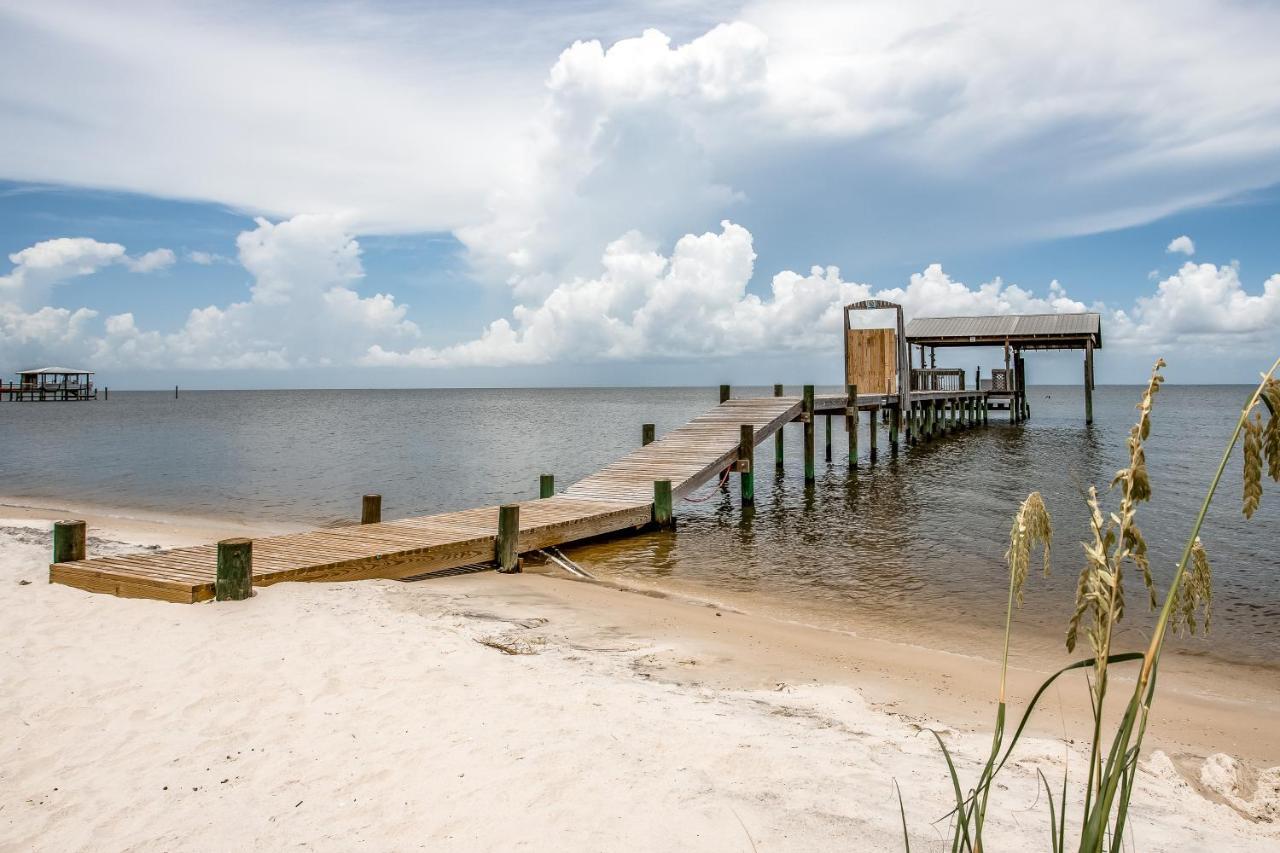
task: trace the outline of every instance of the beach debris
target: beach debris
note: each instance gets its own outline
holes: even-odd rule
[[[545,644],[545,639],[538,637],[528,638],[491,635],[487,635],[474,638],[476,642],[484,646],[495,649],[511,656],[539,654]]]

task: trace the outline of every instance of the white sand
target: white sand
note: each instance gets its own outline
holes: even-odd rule
[[[701,674],[715,656],[676,629],[686,615],[717,625],[747,618],[541,576],[476,575],[411,584],[384,581],[273,586],[246,602],[185,606],[105,597],[47,584],[48,526],[27,518],[0,521],[0,683],[0,850],[559,850],[901,850],[901,832],[892,779],[904,789],[914,850],[942,850],[950,782],[928,725],[941,728],[972,779],[990,738],[888,710],[852,685],[811,683],[772,690],[735,690]],[[1140,850],[1280,850],[1280,768],[1260,771],[1223,754],[1206,762],[1156,753],[1144,765],[1130,835]],[[1025,741],[1019,761],[1001,775],[988,834],[990,849],[1046,848],[1049,830],[1034,768],[1059,782],[1065,755],[1080,779],[1083,755],[1052,739]],[[196,533],[150,530],[140,541],[180,540]],[[509,656],[477,640],[513,643],[532,654]],[[645,622],[625,615],[639,601],[648,609]],[[95,540],[94,554],[115,547]]]

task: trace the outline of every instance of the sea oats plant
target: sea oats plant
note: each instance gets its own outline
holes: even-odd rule
[[[1082,629],[1094,655],[1055,672],[1035,691],[1010,741],[1005,745],[1007,664],[1014,603],[1020,604],[1033,550],[1042,544],[1047,575],[1052,531],[1049,514],[1038,491],[1028,496],[1014,518],[1007,557],[1009,584],[1002,667],[992,749],[975,785],[964,793],[955,764],[941,737],[935,732],[953,784],[955,808],[946,816],[953,819],[952,851],[980,852],[992,783],[1009,758],[1041,696],[1066,671],[1088,669],[1093,724],[1077,850],[1087,853],[1122,850],[1128,808],[1135,785],[1137,763],[1155,691],[1156,676],[1167,630],[1193,633],[1210,628],[1213,574],[1200,534],[1209,507],[1235,446],[1243,432],[1243,512],[1251,518],[1262,498],[1263,461],[1269,477],[1280,482],[1280,383],[1273,378],[1280,361],[1273,364],[1244,406],[1191,530],[1161,604],[1147,555],[1147,543],[1137,523],[1138,507],[1152,498],[1144,446],[1151,432],[1151,414],[1163,381],[1164,360],[1158,360],[1139,404],[1139,417],[1128,438],[1128,465],[1115,474],[1109,490],[1118,493],[1117,509],[1108,513],[1096,488],[1088,490],[1091,541],[1083,543],[1085,562],[1078,581],[1075,608],[1067,627],[1066,646],[1073,652]],[[1130,564],[1141,573],[1152,610],[1159,609],[1146,652],[1113,652],[1115,630],[1125,613],[1124,574]],[[1140,661],[1139,674],[1122,718],[1106,743],[1101,730],[1111,665]],[[1065,773],[1057,801],[1043,772],[1039,776],[1049,801],[1050,849],[1058,853],[1067,849],[1066,814],[1069,789]],[[899,790],[899,802],[905,839],[907,828]],[[1269,412],[1264,426],[1261,410]]]

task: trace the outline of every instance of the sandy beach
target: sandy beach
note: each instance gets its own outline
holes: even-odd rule
[[[95,595],[46,583],[50,523],[67,509],[5,506],[0,508],[0,604],[6,613],[0,730],[0,850],[432,849],[437,850],[900,850],[904,847],[893,782],[901,785],[914,850],[944,849],[950,782],[930,728],[940,732],[970,778],[986,755],[998,668],[993,655],[965,654],[812,627],[698,597],[572,579],[540,566],[514,577],[485,573],[424,580],[275,585],[242,602],[184,606]],[[1139,850],[1272,850],[1280,848],[1280,688],[1273,673],[1175,658],[1164,675],[1134,806],[1132,838]],[[1064,681],[1000,778],[987,839],[994,849],[1047,845],[1048,819],[1036,770],[1054,782],[1083,775],[1084,754],[1076,736],[1088,708],[1082,680]],[[90,554],[201,542],[268,529],[206,520],[166,519],[90,511]],[[1045,676],[1036,662],[1023,662],[1011,675],[1014,708]]]

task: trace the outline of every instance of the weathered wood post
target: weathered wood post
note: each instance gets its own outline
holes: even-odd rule
[[[179,394],[178,393],[178,387],[179,386],[175,385],[174,390],[174,399],[178,399]]]
[[[868,418],[869,440],[869,458],[871,462],[877,461],[878,455],[878,438],[880,414],[879,408],[871,410],[869,420]]]
[[[719,388],[719,402],[722,404],[728,401],[731,396],[731,386],[727,384],[722,384]]]
[[[899,431],[902,412],[901,408],[897,406],[893,406],[889,408],[889,430],[888,435],[890,446],[891,456],[897,457],[899,449]]]
[[[515,573],[520,571],[518,549],[520,506],[516,504],[507,504],[499,507],[497,538],[495,544],[495,558],[498,565],[498,571],[502,573]]]
[[[1091,425],[1093,421],[1093,403],[1092,399],[1093,383],[1093,348],[1092,339],[1088,339],[1086,343],[1084,361],[1084,384],[1086,425]]]
[[[108,401],[109,399],[109,387],[104,387],[104,401]]]
[[[857,406],[858,389],[856,384],[849,384],[847,388],[848,399],[846,407],[846,422],[848,450],[848,462],[851,468],[856,468],[858,463],[859,415],[859,410]]]
[[[642,424],[642,446],[645,446],[655,441],[656,435],[656,426],[652,423]]]
[[[814,385],[803,385],[803,425],[804,447],[804,476],[806,484],[816,482],[815,458],[814,389]]]
[[[86,538],[87,526],[84,520],[60,520],[53,523],[53,563],[58,563],[78,561],[86,559]]]
[[[243,600],[252,596],[252,540],[245,538],[231,538],[217,542],[217,559],[215,583],[215,597],[216,601]]]
[[[362,500],[361,524],[371,524],[380,523],[381,519],[381,495],[377,494],[364,494]]]
[[[740,429],[740,441],[738,449],[738,468],[740,476],[740,488],[742,503],[746,505],[754,504],[754,426],[750,424],[741,424]]]
[[[672,529],[674,525],[672,484],[670,480],[657,480],[653,482],[654,498],[652,516],[654,525],[661,529]]]
[[[539,480],[539,495],[540,499],[544,499],[553,497],[555,493],[555,479],[553,474],[541,474]]]
[[[775,434],[775,467],[779,470],[784,469],[784,426],[780,426]],[[775,398],[784,396],[784,386],[781,384],[775,384],[773,389]]]
[[[980,410],[982,424],[984,427],[988,426],[989,418],[989,403],[988,398],[984,396],[980,401],[981,411]]]
[[[825,417],[825,461],[829,463],[832,461],[832,416],[828,413]]]

